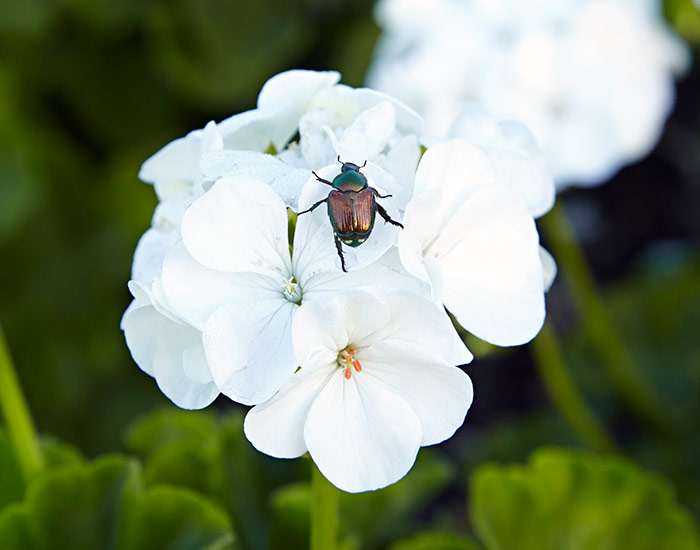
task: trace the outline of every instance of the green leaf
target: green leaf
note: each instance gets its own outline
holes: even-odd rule
[[[88,466],[71,465],[54,470],[49,470],[47,474],[38,478],[29,486],[27,495],[21,507],[14,506],[0,515],[0,548],[35,549],[46,550],[72,548],[114,548],[119,525],[123,494],[136,491],[139,485],[138,464],[115,455],[103,458]]]
[[[274,493],[271,498],[272,508],[272,523],[269,550],[286,550],[290,548],[308,548],[310,539],[310,486],[306,483],[300,483],[284,487]]]
[[[407,539],[398,542],[391,546],[388,550],[478,550],[481,548],[471,539],[462,535],[452,533],[430,532],[426,532],[417,534]]]
[[[22,472],[16,460],[11,446],[4,432],[0,430],[0,510],[8,504],[22,499],[24,488]]]
[[[233,535],[230,531],[228,518],[223,511],[202,497],[189,490],[165,486],[154,487],[139,495],[126,510],[125,527],[120,537],[119,548],[123,550],[153,550],[161,548],[171,550],[222,550],[235,548]]]
[[[307,466],[303,460],[283,461],[271,458],[256,451],[244,437],[242,414],[237,411],[219,419],[208,413],[185,411],[172,409],[151,414],[139,420],[128,430],[126,439],[129,447],[143,456],[145,461],[144,476],[147,485],[164,483],[186,487],[205,494],[226,509],[237,527],[237,533],[242,547],[253,550],[268,549],[271,526],[270,513],[270,496],[278,487],[307,478]]]
[[[476,470],[472,478],[471,517],[478,537],[489,550],[598,550],[626,548],[638,550],[694,550],[700,548],[697,527],[689,514],[676,504],[670,484],[660,477],[645,472],[633,464],[619,458],[599,457],[584,453],[557,449],[541,449],[532,456],[527,466],[484,465]]]
[[[118,456],[106,456],[87,464],[78,462],[48,470],[30,483],[24,501],[10,505],[0,513],[0,548],[18,550],[63,550],[67,549],[144,550],[201,548],[208,549],[233,549],[232,536],[227,516],[211,502],[189,491],[158,486],[143,492],[139,465],[136,461]]]
[[[184,411],[180,409],[168,408],[151,413],[137,420],[128,428],[125,436],[127,447],[140,454],[145,455],[152,453],[167,444],[173,442],[197,444],[214,438],[217,426],[211,414],[204,411]]]

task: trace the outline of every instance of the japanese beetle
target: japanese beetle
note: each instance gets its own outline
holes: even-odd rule
[[[334,178],[332,182],[319,177],[316,173],[312,172],[318,181],[333,188],[326,198],[315,203],[310,208],[299,213],[299,215],[311,212],[323,203],[327,203],[328,215],[333,229],[336,248],[341,261],[342,270],[347,273],[341,243],[354,248],[359,246],[369,238],[373,228],[377,211],[385,221],[403,229],[403,225],[392,219],[384,208],[377,202],[377,198],[387,198],[392,195],[380,195],[377,190],[369,186],[366,176],[359,171],[366,166],[367,160],[362,166],[349,162],[342,162],[339,155],[338,160],[341,164],[341,172]]]

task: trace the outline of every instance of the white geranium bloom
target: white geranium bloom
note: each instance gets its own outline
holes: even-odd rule
[[[475,0],[467,3],[454,0],[382,0],[376,15],[385,32],[368,79],[369,84],[406,101],[424,115],[431,131],[444,135],[466,101],[476,100],[501,116],[519,119],[531,129],[548,158],[558,185],[590,185],[604,182],[620,168],[645,156],[656,143],[675,100],[674,75],[683,74],[689,62],[688,51],[663,23],[658,0],[567,0],[559,3],[540,0]]]
[[[293,342],[302,367],[273,398],[251,409],[246,417],[244,427],[246,436],[259,451],[280,458],[296,458],[308,451],[321,472],[334,485],[347,492],[358,492],[378,489],[398,481],[412,466],[420,446],[433,445],[451,437],[463,422],[472,401],[472,385],[467,375],[451,362],[454,342],[450,334],[451,327],[442,310],[429,301],[409,293],[385,293],[378,296],[359,291],[340,294],[328,301],[314,303],[300,309],[293,322]]]
[[[134,298],[122,317],[121,326],[133,359],[142,370],[155,378],[160,390],[179,407],[190,409],[198,409],[208,406],[220,393],[214,382],[204,354],[201,327],[182,316],[167,299],[162,289],[161,274],[164,258],[180,239],[180,225],[182,216],[191,199],[192,190],[183,190],[159,204],[154,215],[151,228],[144,233],[137,246],[132,267],[132,279],[128,286]]]
[[[512,187],[497,183],[497,174],[487,155],[480,148],[460,139],[432,146],[424,154],[416,174],[416,194],[407,206],[404,218],[405,228],[399,235],[399,249],[402,262],[410,273],[431,285],[434,298],[442,302],[464,328],[484,340],[497,345],[508,346],[526,343],[538,333],[544,321],[544,278],[537,228],[522,195]]]
[[[297,312],[316,300],[325,300],[345,289],[368,285],[402,286],[420,292],[420,284],[401,270],[400,263],[390,253],[367,268],[344,274],[337,267],[337,256],[331,232],[327,228],[327,214],[321,209],[299,216],[294,234],[293,250],[290,256],[287,210],[284,202],[265,182],[245,177],[232,177],[219,180],[210,190],[191,205],[185,214],[182,226],[183,246],[175,248],[163,264],[163,285],[169,301],[188,318],[203,327],[205,352],[215,381],[223,394],[243,404],[255,404],[270,398],[294,372],[298,364],[292,348],[291,325]],[[466,362],[472,357],[464,347],[457,361]]]

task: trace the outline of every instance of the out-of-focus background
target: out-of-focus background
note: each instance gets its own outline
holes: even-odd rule
[[[148,227],[156,201],[153,189],[135,177],[142,162],[166,143],[204,125],[253,107],[263,82],[288,68],[339,69],[346,85],[361,86],[379,33],[369,0],[317,0],[234,2],[224,0],[60,1],[3,2],[0,11],[0,318],[38,428],[78,448],[88,456],[125,448],[124,428],[145,412],[173,405],[132,361],[119,328],[120,317],[131,299],[126,286],[136,241]],[[580,325],[565,284],[558,279],[547,298],[549,317],[562,339],[567,363],[588,401],[629,457],[645,468],[670,478],[683,505],[700,515],[700,105],[700,14],[689,0],[668,0],[666,19],[694,49],[691,69],[677,84],[677,102],[658,145],[646,159],[625,168],[602,187],[569,190],[561,196],[624,340],[662,400],[660,414],[672,429],[650,429],[624,406]],[[457,472],[450,483],[441,485],[421,513],[424,519],[462,513],[464,488],[470,469],[483,460],[522,461],[534,448],[550,444],[577,447],[582,445],[551,405],[533,365],[529,347],[497,351],[476,349],[477,359],[465,369],[475,382],[475,402],[462,429],[437,451]],[[221,410],[237,407],[223,398],[214,405]]]

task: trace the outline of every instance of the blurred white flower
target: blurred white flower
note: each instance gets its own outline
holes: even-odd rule
[[[402,263],[411,274],[431,285],[433,297],[443,303],[465,329],[486,341],[501,346],[519,345],[528,342],[539,332],[545,317],[544,292],[545,274],[540,256],[539,238],[535,224],[522,195],[512,187],[497,183],[497,174],[487,155],[479,148],[461,139],[457,139],[430,147],[423,156],[416,174],[416,194],[407,206],[404,218],[405,230],[400,232],[398,244]]]
[[[519,119],[531,129],[548,158],[558,185],[590,185],[605,182],[620,168],[645,156],[658,140],[675,98],[674,75],[682,74],[690,61],[687,50],[663,23],[658,1],[608,0],[566,0],[558,3],[541,0],[474,0],[468,3],[454,0],[383,0],[377,7],[377,18],[384,31],[368,80],[369,85],[400,98],[423,114],[432,133],[445,134],[466,101],[476,100],[498,115]]]
[[[449,321],[442,310],[429,301],[409,293],[385,293],[379,296],[361,292],[338,294],[329,301],[310,304],[298,312],[292,328],[295,351],[302,367],[272,399],[251,409],[246,418],[244,428],[247,437],[258,450],[278,458],[296,458],[308,451],[321,472],[334,485],[348,493],[379,489],[397,481],[406,474],[414,463],[419,447],[438,443],[450,437],[461,426],[472,401],[472,386],[468,376],[451,362],[454,342],[450,335]]]
[[[299,364],[292,348],[291,325],[298,310],[317,300],[325,300],[346,289],[364,286],[405,287],[420,293],[420,283],[401,270],[400,263],[390,254],[366,268],[349,273],[341,273],[337,266],[337,255],[331,232],[327,228],[327,214],[320,209],[297,219],[292,250],[290,255],[287,211],[283,200],[264,182],[242,176],[221,179],[204,195],[192,204],[185,214],[182,226],[183,246],[176,247],[166,258],[163,267],[163,284],[168,300],[203,329],[205,351],[214,379],[223,394],[238,402],[254,405],[271,397],[294,372]],[[384,251],[388,249],[396,238],[394,234]],[[463,363],[470,358],[465,347]]]

